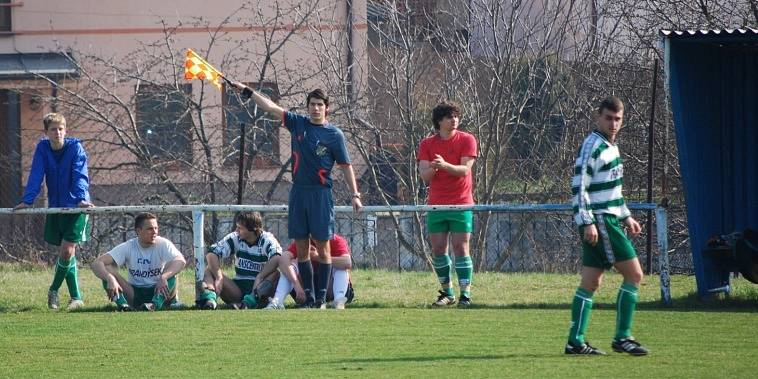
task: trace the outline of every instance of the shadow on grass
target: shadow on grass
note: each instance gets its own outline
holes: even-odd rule
[[[744,298],[725,296],[724,295],[705,300],[701,300],[695,291],[685,296],[672,299],[673,305],[663,305],[659,300],[639,302],[636,309],[645,311],[690,312],[694,311],[707,312],[758,312],[758,298]],[[550,310],[563,310],[570,311],[571,303],[516,303],[494,304],[474,304],[464,309],[453,306],[447,309],[465,312],[479,310],[537,310],[541,309]],[[375,302],[362,302],[358,297],[355,302],[348,305],[348,309],[421,309],[438,310],[438,308],[423,304],[410,304],[406,305]],[[0,306],[0,314],[11,313],[20,313],[38,311],[48,311],[39,307],[25,306],[16,307],[5,304]],[[81,313],[105,313],[116,312],[114,305],[106,305],[97,307],[87,307],[70,312]],[[615,310],[616,306],[615,302],[597,302],[593,304],[593,309]],[[191,304],[186,304],[182,307],[177,309],[167,309],[160,311],[202,310]],[[219,310],[232,310],[228,307],[223,307]],[[57,312],[67,312],[64,308]],[[142,312],[137,309],[132,312]],[[291,307],[287,310],[296,310]]]
[[[654,311],[677,311],[686,312],[695,311],[718,312],[755,312],[758,308],[758,299],[727,297],[702,300],[694,292],[686,296],[672,299],[672,305],[666,305],[659,301],[644,301],[637,304],[637,310]],[[508,303],[506,304],[474,304],[460,311],[467,311],[480,309],[493,310],[541,309],[556,310],[571,310],[572,303]],[[429,305],[391,305],[374,302],[370,303],[363,303],[358,300],[356,303],[350,304],[348,308],[364,308],[368,309],[377,308],[433,309],[438,309]],[[616,309],[616,302],[597,302],[593,304],[593,309]],[[460,309],[453,306],[449,309]]]
[[[467,361],[472,360],[497,360],[507,358],[503,355],[493,355],[450,355],[428,356],[429,355],[419,356],[391,357],[351,358],[341,358],[337,360],[326,360],[322,361],[305,363],[305,365],[341,364],[360,363],[381,363],[404,362],[432,362],[441,361],[448,362],[458,360],[463,360]],[[534,357],[543,357],[535,355]]]

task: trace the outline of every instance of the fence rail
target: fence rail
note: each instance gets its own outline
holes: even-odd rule
[[[77,213],[122,215],[130,213],[145,212],[177,214],[175,213],[192,213],[192,246],[197,282],[201,281],[204,270],[205,238],[205,213],[230,213],[244,211],[256,211],[268,214],[286,214],[288,205],[236,205],[214,204],[198,204],[196,205],[154,205],[108,206],[85,208],[29,208],[15,211],[10,208],[0,208],[0,215],[71,214]],[[427,212],[457,210],[471,210],[475,212],[519,213],[556,213],[570,214],[573,209],[571,205],[565,204],[488,204],[486,205],[405,205],[383,206],[365,206],[356,214],[365,215],[367,223],[372,215],[383,213],[396,214],[414,212]],[[659,270],[661,287],[661,300],[665,303],[671,303],[670,292],[667,218],[666,209],[652,203],[629,203],[629,209],[636,211],[655,211]],[[557,227],[545,221],[544,225],[534,221],[518,220],[514,222],[508,219],[503,229],[512,234],[514,223],[523,228],[528,222],[533,230],[539,226],[546,228]],[[368,238],[373,246],[377,244],[377,220],[375,215],[367,229],[373,229],[373,235],[360,238],[365,245]],[[514,243],[513,239],[499,241],[500,226],[503,222],[497,219],[493,228],[497,245]],[[351,206],[336,206],[334,212],[344,214],[354,214]],[[401,249],[398,247],[398,266],[401,266]],[[286,224],[286,219],[280,219],[277,224]],[[397,233],[404,233],[400,229]],[[561,228],[565,231],[566,227]]]

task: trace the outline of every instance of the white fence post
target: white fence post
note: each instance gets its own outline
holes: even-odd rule
[[[195,265],[195,278],[196,300],[198,300],[203,290],[202,283],[205,269],[204,254],[205,249],[204,236],[204,213],[201,209],[192,211],[193,219],[193,246]]]

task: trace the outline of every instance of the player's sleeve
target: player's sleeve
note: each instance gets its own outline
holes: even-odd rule
[[[282,116],[282,126],[288,130],[292,133],[295,131],[297,124],[303,121],[307,121],[307,117],[296,113],[284,110]]]
[[[596,168],[594,167],[596,159],[592,157],[592,152],[595,144],[593,139],[588,138],[583,144],[576,161],[574,176],[572,180],[572,202],[574,214],[574,220],[577,226],[594,224],[595,220],[591,205],[590,197],[587,190],[592,180]]]
[[[477,142],[474,136],[466,133],[467,138],[463,140],[465,141],[461,152],[462,157],[478,157],[478,149]]]
[[[121,267],[124,265],[129,248],[129,244],[133,243],[133,241],[129,240],[118,245],[106,253],[111,256],[117,266]]]
[[[164,248],[160,250],[161,254],[161,257],[164,262],[168,262],[173,260],[182,255],[178,248],[174,244],[173,242],[167,239],[164,239],[165,244]]]
[[[292,258],[296,258],[297,256],[297,250],[295,242],[293,242],[288,246],[287,250]]]
[[[346,239],[339,235],[335,234],[330,242],[330,251],[336,255],[349,255],[350,253],[349,247]]]
[[[216,254],[220,260],[231,256],[234,251],[234,236],[237,235],[233,232],[227,235],[220,240],[209,248],[209,252]]]
[[[431,161],[434,159],[431,155],[431,153],[428,146],[427,139],[423,139],[419,145],[419,146],[417,154],[417,160],[420,161]]]
[[[90,202],[89,187],[89,183],[87,163],[87,155],[80,141],[76,143],[76,149],[77,149],[73,164],[72,182],[71,195],[79,202],[85,201]]]
[[[267,232],[266,235],[266,244],[265,248],[266,254],[269,259],[274,256],[282,254],[282,248],[277,239],[272,234]]]
[[[44,165],[44,159],[43,144],[41,141],[37,145],[34,154],[30,171],[22,201],[26,204],[30,205],[33,204],[40,191],[45,174]]]
[[[340,165],[348,165],[351,163],[350,158],[347,147],[346,141],[343,132],[337,128],[335,143],[332,150],[333,156],[336,163]]]

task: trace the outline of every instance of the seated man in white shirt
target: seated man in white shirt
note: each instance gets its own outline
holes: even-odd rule
[[[157,217],[150,213],[141,213],[136,216],[134,225],[137,237],[120,244],[108,252],[99,256],[91,265],[94,274],[103,281],[103,285],[109,298],[115,303],[119,311],[129,311],[137,308],[150,311],[163,309],[164,304],[170,304],[175,300],[177,292],[177,282],[176,275],[186,266],[186,260],[172,242],[158,235],[158,226]],[[123,266],[127,267],[128,279],[123,278],[117,269]]]

